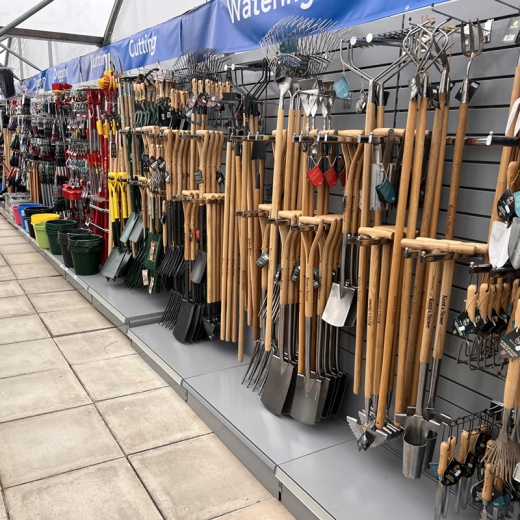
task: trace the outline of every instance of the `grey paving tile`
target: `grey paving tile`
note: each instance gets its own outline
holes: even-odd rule
[[[8,377],[42,371],[67,366],[67,362],[52,339],[45,339],[4,345],[0,345],[0,378]]]
[[[59,276],[58,272],[48,263],[43,259],[37,263],[24,264],[18,265],[12,265],[10,266],[12,270],[18,279],[22,279],[37,278]]]
[[[25,241],[23,243],[13,244],[5,244],[0,239],[0,254],[5,254],[30,253],[35,251],[34,247],[30,244]]]
[[[0,493],[0,520],[7,520],[7,517],[3,499],[2,495]]]
[[[16,280],[6,281],[0,282],[0,298],[7,297],[23,295],[24,291],[20,285]]]
[[[112,327],[112,323],[99,312],[91,306],[88,308],[69,310],[64,310],[45,313],[41,313],[40,316],[46,325],[54,336],[60,335],[64,335],[101,329]]]
[[[167,386],[167,384],[138,354],[83,364],[75,365],[74,370],[92,398],[96,401],[132,394]]]
[[[61,291],[57,292],[29,295],[29,298],[36,311],[40,313],[70,309],[77,309],[91,306],[90,302],[77,291]]]
[[[45,277],[29,279],[20,280],[19,284],[27,294],[32,294],[47,293],[59,291],[75,290],[73,286],[63,278],[60,276],[52,276],[50,277]]]
[[[25,295],[15,296],[10,297],[0,298],[0,316],[6,318],[18,316],[22,316],[30,314],[34,314],[36,312],[34,308],[31,303]]]
[[[4,227],[0,227],[0,240],[1,240],[5,237],[16,236],[20,236],[20,232],[10,226],[8,227],[2,226]]]
[[[98,410],[107,422],[109,427],[123,449],[127,454],[145,450],[210,433],[211,431],[204,422],[200,419],[174,390],[170,388],[161,389],[132,395],[98,403]]]
[[[27,239],[22,236],[17,231],[15,235],[7,236],[0,237],[0,243],[4,245],[17,244],[27,244]]]
[[[281,503],[275,497],[225,515],[219,518],[219,520],[288,520],[295,520],[294,516],[289,513]]]
[[[118,520],[140,519],[147,520],[158,520],[162,518],[149,496],[126,460],[117,460],[36,481],[6,490],[6,496],[12,518],[19,520],[32,520],[37,518],[41,520],[99,520],[103,519]]]
[[[16,278],[14,273],[9,266],[0,266],[0,281],[13,280]]]
[[[92,405],[0,424],[0,477],[5,488],[28,482],[121,457],[122,452],[94,407]]]
[[[130,456],[130,461],[166,518],[181,518],[185,520],[200,520],[214,518],[270,498],[270,494],[222,443],[214,434],[188,440],[169,446]]]
[[[2,403],[0,410],[0,422],[12,420],[89,404],[91,401],[69,366],[52,370],[0,379],[0,396]]]
[[[114,328],[84,333],[79,335],[62,336],[55,338],[57,344],[69,362],[73,365],[128,355],[134,355],[135,351],[132,347],[128,337],[114,327]]]
[[[0,330],[3,332],[0,335],[0,345],[46,338],[50,336],[44,325],[38,316],[34,314],[25,316],[0,319]]]
[[[19,265],[37,263],[46,263],[46,261],[39,252],[36,252],[32,247],[30,252],[14,253],[13,254],[7,253],[3,255],[8,264],[13,265]]]

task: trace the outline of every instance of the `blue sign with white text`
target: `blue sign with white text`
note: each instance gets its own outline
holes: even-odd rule
[[[20,82],[23,91],[30,92],[43,88],[50,89],[52,84],[65,82],[72,84],[99,79],[106,68],[113,64],[116,70],[126,71],[156,64],[179,56],[192,50],[210,48],[217,49],[225,54],[251,50],[259,47],[261,39],[274,24],[288,16],[298,16],[331,20],[338,23],[338,28],[350,27],[428,6],[431,0],[328,0],[211,0],[194,10],[81,57],[49,69]]]

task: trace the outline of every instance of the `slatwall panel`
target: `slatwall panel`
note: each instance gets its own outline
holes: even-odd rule
[[[471,102],[468,123],[468,136],[486,136],[490,131],[502,135],[505,131],[514,73],[520,55],[518,47],[503,45],[502,39],[511,10],[491,0],[458,0],[440,6],[446,11],[460,18],[471,16],[483,20],[494,18],[491,43],[487,44],[483,53],[473,62],[470,77],[480,82],[480,87]],[[498,147],[465,147],[455,237],[462,240],[486,242],[501,151]],[[471,371],[466,364],[456,363],[461,341],[448,332],[437,397],[437,411],[456,417],[486,408],[491,398],[502,400],[503,383],[491,370]],[[408,82],[414,69],[409,65],[398,75],[388,81],[385,87],[390,93],[386,108],[385,126],[405,127],[409,95]],[[347,75],[353,94],[352,109],[345,108],[342,100],[336,100],[332,117],[332,129],[364,129],[364,115],[355,114],[354,107],[361,88],[361,81],[349,71]],[[399,49],[374,47],[354,50],[354,63],[372,77],[398,57]],[[452,51],[450,78],[457,84],[452,95],[448,134],[455,135],[459,103],[453,98],[465,73],[468,59],[460,53],[460,38],[457,34]],[[456,265],[450,311],[450,324],[456,314],[464,308],[465,292],[470,279],[466,261],[458,261]],[[405,15],[349,29],[348,35],[364,36],[369,32],[376,34],[408,26],[409,15]],[[438,231],[441,238],[444,233],[452,163],[453,147],[447,147]],[[353,369],[355,339],[352,330],[343,329],[341,337],[341,365],[344,372],[352,375]],[[265,130],[269,133],[275,128],[278,103],[278,88],[273,82],[267,92],[268,107]],[[352,415],[363,407],[361,396],[353,396],[350,382],[343,400],[341,416]],[[329,213],[342,213],[343,186],[331,189]],[[323,80],[338,80],[343,67],[337,55]],[[266,166],[266,183],[271,183],[273,160],[270,146]],[[238,63],[259,57],[257,53],[235,56],[232,61]],[[412,14],[412,21],[420,20],[421,15],[433,16],[429,8]],[[245,75],[252,88],[257,77],[251,72]],[[432,67],[429,80],[438,81],[439,74]],[[428,114],[428,129],[432,127],[433,113]],[[321,128],[322,118],[317,114],[316,127]],[[391,211],[387,217],[391,223],[393,215]]]

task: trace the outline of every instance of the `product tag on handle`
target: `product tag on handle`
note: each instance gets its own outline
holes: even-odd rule
[[[335,187],[337,183],[338,179],[338,175],[334,167],[335,166],[330,166],[330,167],[324,174],[325,179],[330,187]]]
[[[391,182],[386,177],[382,183],[375,187],[377,195],[382,203],[386,203],[393,204],[396,202],[396,196],[394,188]]]
[[[307,172],[307,177],[308,179],[314,187],[318,187],[322,185],[324,181],[323,177],[323,173],[321,169],[317,163],[312,169]]]
[[[511,220],[515,215],[515,198],[512,191],[509,187],[497,201],[497,210],[499,217],[503,220]]]

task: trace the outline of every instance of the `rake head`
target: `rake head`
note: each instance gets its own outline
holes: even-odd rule
[[[222,71],[224,62],[226,58],[219,50],[208,48],[204,49],[193,49],[178,58],[173,65],[174,75],[178,83],[187,83],[194,77],[201,79],[216,79]]]
[[[337,28],[337,23],[330,20],[312,19],[295,16],[290,16],[279,21],[272,27],[260,41],[261,46],[273,72],[276,78],[288,77],[307,78],[323,76],[335,52],[339,47],[341,36]]]

